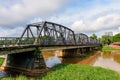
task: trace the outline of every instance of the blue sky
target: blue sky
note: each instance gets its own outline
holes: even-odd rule
[[[99,36],[103,35],[106,32],[111,32],[111,30],[114,34],[118,33],[118,27],[120,27],[120,0],[0,0],[0,36],[21,36],[21,35],[27,24],[46,20],[51,22],[55,22],[63,25],[70,28],[76,32],[74,33],[81,33],[81,32],[86,34],[91,35],[94,33],[98,35]]]

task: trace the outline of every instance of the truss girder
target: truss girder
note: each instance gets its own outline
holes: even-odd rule
[[[89,43],[88,38],[89,37],[85,34],[81,33],[77,34],[75,34],[76,42],[78,45],[87,44]]]
[[[75,34],[76,44],[79,45],[85,45],[96,44],[100,44],[100,41],[99,40],[88,37],[86,34],[80,33],[79,34]]]
[[[22,35],[18,41],[19,44],[24,44],[39,45],[44,45],[42,46],[49,45],[80,45],[95,44],[101,44],[99,43],[101,42],[96,39],[91,38],[87,36],[88,35],[82,33],[76,34],[73,33],[75,32],[70,29],[62,25],[50,22],[45,21],[43,22],[35,23],[27,25],[27,26]]]
[[[46,22],[39,23],[29,24],[24,31],[19,41],[19,44],[28,44],[43,45],[74,45],[76,44],[75,35],[74,37],[74,32],[70,29],[66,27],[55,23],[48,22],[44,21]],[[36,35],[35,31],[36,32],[38,33]],[[33,30],[32,28],[34,28],[34,32]],[[36,28],[36,31],[35,30]]]

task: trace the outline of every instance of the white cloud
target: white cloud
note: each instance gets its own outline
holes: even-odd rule
[[[5,6],[0,6],[0,26],[9,26],[22,23],[28,21],[33,18],[38,17],[40,17],[48,15],[55,11],[68,1],[70,0],[22,0],[21,3],[17,3],[13,5],[8,8],[4,7]]]
[[[11,29],[6,29],[8,28],[4,29],[0,27],[0,37],[14,37],[12,36],[16,37],[20,37],[22,34],[25,28],[23,27],[18,27]]]
[[[2,31],[9,36],[10,35],[14,35],[17,30],[18,27],[17,27],[12,30],[9,29],[9,31],[13,31],[9,34],[7,33],[8,29],[6,30],[2,29],[3,27],[7,27],[7,28],[12,26],[15,27],[15,25],[23,24],[28,23],[36,22],[38,21],[47,20],[53,22],[57,22],[55,23],[61,24],[70,28],[76,32],[78,33],[79,32],[90,33],[94,33],[98,32],[100,34],[104,32],[109,30],[112,31],[112,29],[115,34],[117,30],[116,30],[120,25],[120,2],[119,0],[113,1],[115,0],[111,0],[108,2],[110,3],[105,5],[97,4],[95,6],[95,4],[86,8],[82,7],[81,9],[81,5],[72,8],[72,6],[68,7],[62,11],[58,12],[60,13],[55,13],[55,11],[59,9],[61,7],[67,2],[71,0],[34,0],[22,0],[19,4],[19,0],[15,5],[15,3],[7,8],[3,6],[0,6],[0,26],[2,26],[1,30],[0,28],[0,32]],[[23,30],[23,26],[20,30],[21,31]],[[20,32],[19,35],[21,34]],[[78,2],[80,2],[79,0]],[[52,13],[52,17],[51,15]]]
[[[7,2],[3,1],[5,4],[5,5],[1,3],[0,4],[0,33],[1,31],[0,36],[21,36],[22,33],[26,24],[29,23],[35,22],[39,20],[40,21],[42,20],[40,19],[35,19],[39,17],[39,18],[42,17],[46,16],[46,17],[53,13],[60,8],[65,4],[71,0],[23,0],[19,1],[21,0],[17,1],[19,0],[14,1],[16,2],[7,0],[5,1]],[[21,26],[23,27],[20,27]]]
[[[80,32],[79,33],[81,32],[86,33],[97,33],[102,32],[102,33],[107,31],[108,30],[112,31],[112,29],[115,34],[116,32],[114,31],[118,31],[117,30],[120,25],[120,5],[119,3],[115,3],[115,1],[113,5],[112,3],[106,6],[107,5],[101,6],[96,6],[96,5],[89,9],[85,10],[86,9],[81,10],[77,7],[73,9],[71,9],[71,8],[64,12],[63,12],[57,16],[53,16],[49,18],[51,19],[48,19],[48,20],[62,24],[70,28],[76,32],[76,33]]]
[[[75,31],[77,34],[77,32],[86,31],[87,29],[85,24],[81,19],[80,21],[76,21],[71,25],[71,29]]]
[[[108,13],[110,14],[103,15],[105,16],[100,16],[94,19],[95,20],[90,20],[85,23],[85,21],[80,20],[76,21],[75,20],[71,26],[71,30],[72,29],[77,32],[90,32],[103,30],[116,28],[119,27],[120,23],[120,14]]]

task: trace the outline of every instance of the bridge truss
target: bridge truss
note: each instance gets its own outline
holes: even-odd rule
[[[75,45],[76,43],[74,32],[70,29],[66,27],[55,23],[50,22],[46,22],[46,21],[45,22],[35,23],[33,24],[29,24],[24,31],[19,41],[19,44],[27,44],[42,45]]]
[[[27,25],[27,26],[21,36],[22,37],[0,37],[0,46],[3,45],[1,46],[8,45],[6,46],[15,45],[32,45],[47,46],[47,45],[50,46],[48,45],[52,46],[56,45],[60,46],[58,45],[64,45],[62,46],[69,45],[67,46],[72,45],[70,46],[77,45],[90,45],[95,44],[99,45],[100,43],[100,41],[99,40],[88,37],[86,34],[81,33],[75,34],[74,31],[73,31],[70,29],[62,25],[50,22],[44,21],[45,22],[40,22]]]

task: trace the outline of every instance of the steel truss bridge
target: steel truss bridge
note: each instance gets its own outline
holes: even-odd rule
[[[30,24],[29,23],[23,32],[21,36],[22,37],[0,37],[0,49],[4,49],[5,47],[5,49],[10,47],[15,48],[19,46],[26,46],[24,47],[33,46],[37,46],[41,47],[42,46],[52,46],[50,47],[55,46],[85,46],[96,45],[100,45],[100,41],[99,40],[88,37],[86,34],[81,33],[75,34],[76,33],[72,30],[62,25],[50,22],[44,21],[42,22],[41,22]]]
[[[23,32],[21,36],[22,37],[0,37],[0,54],[7,54],[6,62],[6,66],[5,69],[16,71],[21,71],[21,73],[26,72],[26,70],[28,70],[27,73],[34,74],[34,70],[35,71],[42,68],[43,69],[47,68],[46,67],[45,62],[42,56],[42,54],[37,54],[36,56],[35,52],[40,53],[39,51],[41,51],[38,49],[42,48],[42,50],[48,50],[53,49],[58,50],[58,49],[62,50],[63,54],[63,56],[68,54],[72,55],[71,54],[75,55],[79,54],[80,55],[86,48],[86,52],[87,51],[93,50],[93,48],[99,48],[100,46],[100,42],[99,40],[88,37],[86,34],[81,33],[75,34],[74,31],[62,25],[50,22],[44,21],[45,22],[40,22],[27,25],[27,26]]]

